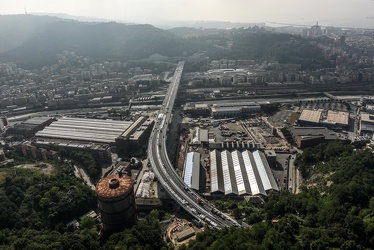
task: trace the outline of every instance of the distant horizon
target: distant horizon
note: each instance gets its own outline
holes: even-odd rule
[[[22,13],[6,14],[0,13],[0,15],[21,15],[48,16],[79,21],[84,22],[113,22],[133,24],[149,24],[155,26],[172,28],[177,27],[205,28],[201,25],[204,24],[231,24],[234,26],[239,27],[243,24],[252,25],[260,24],[264,24],[269,27],[284,27],[288,26],[303,27],[303,26],[307,27],[312,26],[318,23],[322,27],[334,27],[349,28],[370,29],[374,29],[374,27],[366,27],[352,24],[351,26],[348,21],[342,22],[346,24],[340,25],[333,25],[325,24],[318,20],[314,22],[313,21],[300,23],[288,23],[272,21],[240,22],[217,20],[158,20],[153,22],[145,23],[136,22],[120,20],[101,18],[89,16],[78,16],[60,12],[61,13],[52,13],[32,12],[30,13]],[[204,29],[215,28],[219,28],[221,27],[209,25]],[[374,23],[374,18],[369,20],[373,20]]]
[[[252,0],[245,1],[237,0],[228,1],[224,0],[156,0],[152,1],[140,0],[82,0],[78,1],[72,0],[57,1],[53,0],[14,0],[0,2],[0,14],[23,14],[28,13],[65,14],[73,16],[111,20],[119,22],[159,25],[164,25],[176,22],[220,22],[243,23],[280,23],[298,25],[313,25],[318,21],[321,26],[327,26],[361,28],[374,28],[374,21],[373,17],[374,1],[368,0],[330,0],[326,1],[318,0],[285,0],[281,1],[271,0],[256,1]]]

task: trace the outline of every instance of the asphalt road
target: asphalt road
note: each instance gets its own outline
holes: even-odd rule
[[[220,228],[228,226],[241,226],[231,218],[215,209],[212,205],[205,201],[196,193],[191,189],[187,187],[178,175],[175,170],[169,159],[166,148],[166,139],[169,128],[169,124],[171,121],[171,114],[179,84],[183,69],[184,63],[180,63],[176,70],[162,106],[161,110],[150,137],[148,148],[148,159],[159,181],[168,193],[188,212],[198,220],[215,228]]]

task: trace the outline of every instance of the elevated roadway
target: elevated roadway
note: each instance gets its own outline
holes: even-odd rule
[[[205,224],[218,229],[225,227],[236,226],[241,226],[236,221],[219,211],[210,204],[204,200],[195,192],[191,189],[187,187],[180,177],[179,177],[169,159],[166,148],[166,140],[169,124],[171,120],[172,111],[174,103],[183,71],[184,62],[179,62],[167,92],[157,119],[149,139],[148,150],[148,159],[156,176],[161,184],[172,197],[176,201],[188,212],[198,220]]]

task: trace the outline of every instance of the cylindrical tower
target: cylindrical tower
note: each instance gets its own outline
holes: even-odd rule
[[[98,200],[98,205],[100,212],[103,225],[105,231],[117,231],[127,227],[132,226],[136,222],[137,218],[135,199],[134,195],[133,186],[133,180],[129,176],[125,175],[113,175],[102,179],[96,186],[96,192]]]

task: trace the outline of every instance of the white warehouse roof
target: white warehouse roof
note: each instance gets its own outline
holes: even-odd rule
[[[257,150],[253,151],[245,150],[244,151],[234,150],[231,152],[227,150],[220,152],[216,150],[210,151],[211,165],[211,193],[220,192],[224,193],[226,195],[234,194],[239,195],[257,195],[259,194],[266,195],[266,191],[271,190],[279,190],[269,166],[263,153]],[[218,174],[222,170],[222,175]]]

